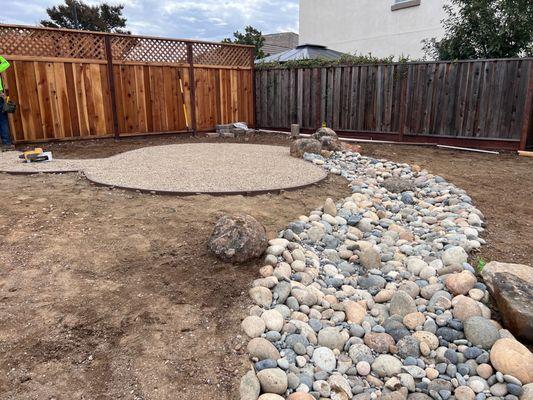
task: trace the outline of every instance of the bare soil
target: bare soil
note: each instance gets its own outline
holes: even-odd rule
[[[248,366],[240,330],[240,322],[248,304],[247,291],[261,264],[260,260],[236,267],[219,261],[207,251],[206,242],[214,223],[221,214],[231,212],[249,213],[264,223],[271,238],[290,221],[322,204],[327,197],[340,198],[349,194],[343,178],[331,177],[314,186],[277,195],[212,197],[208,196],[175,197],[150,195],[93,186],[77,174],[21,176],[0,175],[0,399],[181,399],[212,400],[237,399],[239,379]],[[487,217],[487,245],[479,255],[485,259],[513,262],[529,262],[533,249],[533,205],[530,200],[533,192],[533,161],[509,155],[493,156],[406,146],[363,145],[365,154],[419,164],[466,189]],[[217,140],[181,137],[122,140],[119,144],[111,140],[54,144],[50,146],[57,158],[104,157],[143,146]],[[250,139],[251,143],[288,145],[288,139],[282,136],[267,135]]]

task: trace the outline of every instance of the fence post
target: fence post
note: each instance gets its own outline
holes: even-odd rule
[[[533,61],[523,61],[529,63],[528,68],[528,79],[524,109],[524,117],[523,123],[521,129],[520,146],[520,150],[526,150],[528,143],[528,139],[533,140],[533,138],[528,138],[529,134],[532,130],[530,126],[532,122],[531,122],[533,111]]]
[[[400,98],[401,104],[400,102],[399,134],[398,141],[402,143],[405,130],[407,115],[406,109],[407,107],[407,89],[408,81],[407,77],[409,65],[405,64],[403,65],[399,65],[399,68],[401,68],[400,74],[401,84],[401,94]],[[406,69],[406,71],[403,70]],[[407,72],[407,74],[404,73]]]
[[[195,77],[194,67],[193,44],[189,42],[187,44],[187,58],[189,66],[189,81],[190,97],[191,121],[192,125],[193,137],[197,135],[196,105],[195,86],[196,86]]]
[[[104,41],[107,64],[108,80],[110,92],[113,123],[114,135],[116,140],[120,140],[120,135],[118,117],[116,102],[116,97],[114,76],[113,67],[113,61],[111,44],[110,35],[104,35]]]
[[[255,65],[255,48],[250,48],[250,57],[251,69],[252,91],[252,117],[253,121],[251,121],[251,127],[253,128],[257,128],[256,125],[257,117],[256,112],[256,98]]]

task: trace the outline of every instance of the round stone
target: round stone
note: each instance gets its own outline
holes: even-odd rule
[[[320,347],[314,350],[312,360],[314,364],[322,370],[327,372],[331,372],[335,369],[336,365],[336,360],[335,355],[332,350],[326,347]]]
[[[247,351],[250,357],[255,357],[260,360],[271,359],[276,360],[281,358],[280,353],[272,343],[267,340],[263,338],[253,338],[248,344]]]
[[[266,369],[258,372],[257,377],[260,383],[262,391],[268,393],[280,394],[284,394],[288,387],[288,383],[287,376],[284,371],[278,368],[274,368],[270,369]]]
[[[412,330],[419,326],[422,326],[426,320],[424,315],[420,312],[415,312],[413,313],[407,314],[403,319],[403,324],[408,328]]]
[[[321,346],[327,347],[333,350],[334,349],[342,350],[345,344],[349,337],[349,335],[345,330],[340,330],[336,327],[328,327],[321,330],[318,334],[318,344]]]
[[[457,296],[460,297],[456,302],[453,309],[453,317],[461,321],[465,321],[469,318],[475,316],[481,316],[482,314],[481,309],[476,301],[468,297],[464,296]]]
[[[489,351],[493,345],[500,337],[498,330],[491,321],[479,316],[475,316],[464,321],[464,332],[466,337],[473,345],[481,347]]]
[[[477,282],[475,275],[470,272],[465,270],[460,273],[457,273],[448,275],[445,282],[446,286],[451,293],[455,295],[466,295],[474,287]]]
[[[265,311],[261,316],[261,319],[264,321],[265,325],[268,330],[280,332],[282,330],[284,323],[284,319],[282,314],[278,311],[274,309]]]
[[[493,374],[493,370],[491,366],[488,364],[481,364],[477,366],[476,371],[478,375],[479,376],[484,379],[488,379]]]
[[[490,353],[490,360],[494,368],[503,374],[507,374],[516,377],[524,384],[528,384],[533,382],[533,355],[529,350],[529,349],[516,340],[508,338],[504,338],[497,341],[493,346]]]
[[[378,376],[383,377],[387,377],[385,376],[391,377],[397,375],[401,372],[402,365],[401,361],[394,357],[390,355],[385,354],[377,357],[372,364],[372,369]]]
[[[255,316],[249,316],[242,321],[241,326],[246,335],[251,338],[255,338],[260,337],[264,333],[265,329],[265,323],[262,318]]]
[[[362,343],[355,343],[350,347],[348,352],[350,357],[353,361],[356,364],[362,361],[372,364],[374,360],[374,357],[370,348]]]
[[[301,392],[297,392],[293,393],[287,397],[287,400],[315,400],[315,397],[307,393]]]
[[[474,400],[475,398],[475,393],[470,387],[466,386],[460,386],[455,389],[454,395],[456,399],[457,400]]]
[[[441,258],[445,266],[461,266],[468,261],[468,255],[465,250],[461,247],[457,246],[451,246],[443,252]]]
[[[254,287],[249,290],[249,294],[252,299],[257,305],[265,307],[269,307],[271,305],[272,301],[272,293],[268,288],[259,286],[258,287]]]
[[[347,322],[360,325],[363,321],[366,315],[366,309],[361,305],[353,301],[345,301],[343,304]]]
[[[378,353],[388,353],[391,346],[393,346],[395,343],[394,339],[389,334],[385,333],[376,333],[372,332],[365,335],[364,338],[364,342],[368,347],[372,349]]]
[[[371,371],[371,367],[369,363],[365,361],[361,361],[356,364],[356,369],[359,375],[363,376],[367,376],[370,372]]]
[[[397,291],[393,296],[390,303],[390,307],[389,311],[390,315],[400,315],[402,318],[411,313],[417,312],[416,304],[411,296],[407,293],[403,291]]]

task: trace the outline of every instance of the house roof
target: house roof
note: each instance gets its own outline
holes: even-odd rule
[[[296,60],[310,59],[314,59],[337,60],[345,54],[343,53],[329,49],[326,46],[310,44],[304,44],[290,50],[277,54],[276,54],[257,60],[256,63],[269,62],[284,62]]]
[[[292,49],[298,45],[299,35],[293,32],[284,32],[280,33],[270,34],[263,35],[265,41],[262,49],[266,55],[270,55],[280,53]]]

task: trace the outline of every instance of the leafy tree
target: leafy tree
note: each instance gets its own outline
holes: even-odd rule
[[[240,44],[251,45],[255,46],[255,56],[257,60],[266,56],[262,49],[265,40],[263,36],[262,37],[262,32],[256,29],[251,26],[246,26],[244,34],[238,31],[233,33],[234,39],[226,38],[221,42],[226,43],[233,43]]]
[[[427,54],[437,59],[443,60],[512,57],[533,55],[533,0],[451,0],[451,4],[444,6],[448,15],[443,22],[446,34],[440,42],[434,39],[424,41],[424,48]]]
[[[124,5],[110,5],[106,3],[93,6],[84,3],[80,0],[65,0],[65,4],[51,7],[46,10],[50,20],[41,20],[41,24],[46,27],[76,29],[92,31],[119,33],[131,33],[120,28],[126,28],[126,19],[122,15]]]

